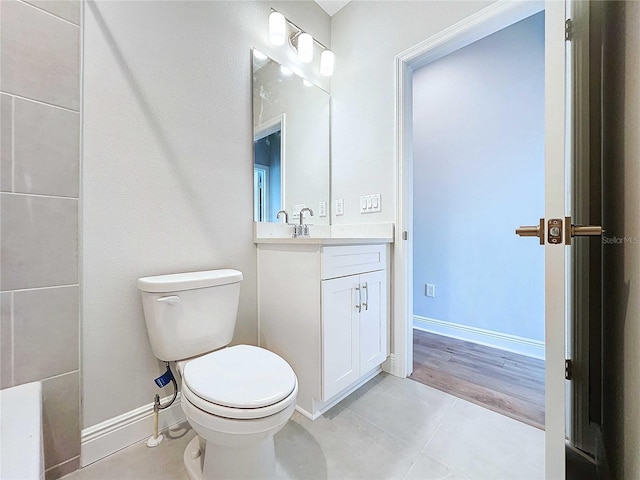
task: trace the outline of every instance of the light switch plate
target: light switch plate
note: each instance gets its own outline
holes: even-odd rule
[[[336,216],[339,216],[344,215],[344,199],[337,199],[336,202]]]
[[[319,203],[318,216],[321,217],[325,217],[327,216],[326,207],[327,204],[326,201],[322,201],[320,202]]]
[[[371,195],[364,195],[360,197],[360,214],[370,213],[381,212],[381,194],[373,194]]]
[[[425,284],[425,296],[430,297],[435,297],[435,285],[433,284]]]

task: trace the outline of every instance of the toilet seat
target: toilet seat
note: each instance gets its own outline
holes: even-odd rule
[[[209,414],[219,417],[242,420],[260,419],[277,414],[288,407],[295,400],[298,390],[297,380],[292,393],[282,400],[274,404],[265,407],[257,408],[236,408],[223,406],[204,400],[200,397],[191,391],[183,380],[182,387],[183,401],[185,400],[197,408]]]
[[[297,394],[297,380],[294,372],[286,361],[272,352],[258,347],[247,345],[239,345],[219,350],[194,359],[181,366],[183,381],[183,396],[198,408],[214,415],[230,418],[243,419],[260,418],[275,414],[287,407]]]

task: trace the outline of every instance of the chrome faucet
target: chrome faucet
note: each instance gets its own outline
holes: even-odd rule
[[[309,216],[313,216],[313,211],[309,208],[305,207],[300,210],[299,215],[299,225],[294,225],[294,237],[309,237],[309,225],[304,224],[304,213],[305,211],[309,212]]]
[[[284,210],[282,210],[278,212],[276,216],[277,219],[280,219],[280,215],[283,214],[284,214],[284,222],[285,224],[289,224],[288,219],[288,215],[286,211]]]

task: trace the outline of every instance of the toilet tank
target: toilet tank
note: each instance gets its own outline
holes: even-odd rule
[[[139,278],[137,285],[141,293],[145,320],[152,349],[157,358],[164,361],[174,361],[200,355],[228,345],[232,339],[235,327],[241,282],[243,277],[240,271],[229,269],[182,273]]]

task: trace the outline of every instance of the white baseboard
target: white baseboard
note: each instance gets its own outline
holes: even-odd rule
[[[391,353],[382,365],[382,370],[386,373],[388,373],[395,376],[400,376],[399,372],[395,371],[398,369],[397,362],[395,358],[395,354]]]
[[[147,438],[153,435],[154,420],[153,415],[153,402],[136,409],[82,430],[81,435],[81,451],[80,466],[84,467],[139,441]],[[176,424],[187,421],[180,404],[181,397],[179,393],[176,401],[168,408],[159,412],[159,430],[162,431]],[[170,400],[170,396],[160,400],[164,403]]]
[[[414,314],[413,321],[413,327],[416,329],[484,345],[539,359],[545,359],[545,346],[544,342],[513,335],[453,323],[420,316]]]
[[[313,414],[302,408],[296,405],[296,410],[304,416],[311,420],[315,420],[325,413],[338,403],[361,387],[374,377],[382,372],[382,368],[378,366],[365,375],[353,384],[346,388],[326,402],[324,402],[313,400],[315,413]]]

